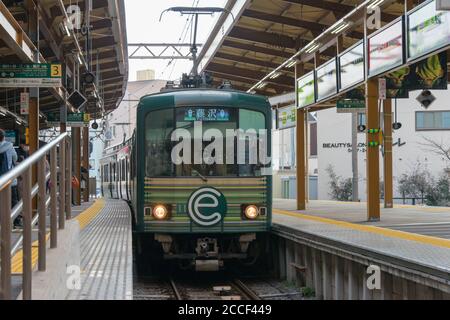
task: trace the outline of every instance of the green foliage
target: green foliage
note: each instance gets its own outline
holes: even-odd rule
[[[450,182],[448,178],[444,172],[437,182],[433,182],[431,186],[428,188],[426,196],[426,204],[430,206],[450,206]]]
[[[432,183],[432,178],[429,172],[423,168],[419,161],[416,165],[411,171],[412,172],[402,174],[398,180],[398,190],[401,195],[405,197],[416,198],[423,198]]]
[[[301,289],[303,297],[308,297],[306,298],[313,297],[315,296],[315,292],[314,289],[308,287],[304,287]]]
[[[330,186],[330,191],[329,195],[335,200],[342,201],[352,201],[352,179],[350,178],[344,179],[339,176],[337,176],[332,165],[329,165],[326,170],[329,176],[330,180],[329,184]]]

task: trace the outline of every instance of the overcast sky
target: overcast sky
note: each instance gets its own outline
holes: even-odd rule
[[[161,12],[170,7],[179,6],[200,6],[198,7],[211,6],[224,7],[227,0],[125,0],[127,24],[127,34],[129,43],[178,43],[182,41],[181,36],[187,20],[189,16],[181,16],[178,13],[170,12],[165,13],[160,23],[159,19]],[[193,63],[189,60],[175,60],[168,66],[169,60],[130,60],[129,80],[132,81],[136,80],[136,71],[146,69],[153,69],[156,73],[156,79],[171,80],[180,79],[182,72],[189,72]],[[204,43],[219,14],[212,16],[200,16],[199,21],[198,38],[197,43]],[[184,40],[185,44],[190,42],[190,32],[188,32]]]

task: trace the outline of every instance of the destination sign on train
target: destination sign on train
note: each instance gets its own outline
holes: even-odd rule
[[[221,122],[226,121],[230,121],[230,113],[229,109],[223,108],[186,108],[184,111],[183,121],[216,121]]]

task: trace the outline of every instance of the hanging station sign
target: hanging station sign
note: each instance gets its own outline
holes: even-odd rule
[[[368,38],[368,73],[370,77],[372,77],[383,73],[402,65],[404,62],[403,46],[404,42],[403,37],[403,16],[400,19],[389,26],[373,35]]]
[[[61,64],[42,64],[36,63],[34,64],[0,64],[0,87],[26,88],[27,87],[40,87],[44,88],[55,87],[62,87],[62,68]]]
[[[89,127],[90,121],[90,114],[81,112],[82,113],[67,113],[67,120],[66,122],[67,126],[72,127]],[[52,112],[54,113],[50,113],[46,114],[47,122],[48,125],[53,126],[60,126],[61,118],[61,113],[59,112]]]
[[[343,99],[337,101],[336,106],[338,114],[339,113],[365,113],[365,101],[363,100]]]
[[[364,52],[364,45],[362,41],[360,43],[344,52],[339,58],[340,90],[344,90],[364,81],[365,79]]]
[[[436,10],[436,1],[431,1],[420,6],[407,15],[408,51],[408,59],[411,60],[416,59],[426,54],[440,49],[446,46],[450,45],[450,11],[440,11]]]
[[[315,85],[314,72],[310,72],[297,80],[297,107],[300,108],[305,107],[314,103],[315,103]]]
[[[337,70],[336,59],[334,58],[316,69],[317,96],[317,100],[319,101],[331,96],[337,93],[338,88],[337,83]]]
[[[277,129],[280,130],[295,127],[296,125],[296,107],[294,106],[288,106],[290,107],[285,107],[277,109]]]

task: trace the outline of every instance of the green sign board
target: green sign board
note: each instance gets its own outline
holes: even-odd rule
[[[0,64],[0,87],[22,88],[25,87],[58,87],[62,86],[62,68],[61,64],[42,64],[37,63],[33,64]]]
[[[348,113],[357,112],[361,113],[365,112],[365,101],[363,100],[345,99],[343,100],[338,100],[336,104],[337,112],[340,113]]]
[[[280,130],[295,127],[296,125],[296,107],[294,106],[290,106],[288,107],[280,108],[276,110],[277,112],[277,129]]]
[[[67,120],[66,122],[67,126],[74,127],[88,127],[90,122],[90,114],[84,113],[68,113],[67,116]],[[46,115],[47,117],[47,123],[52,126],[59,126],[60,124],[60,113],[58,112],[53,112],[55,113],[50,113]]]

